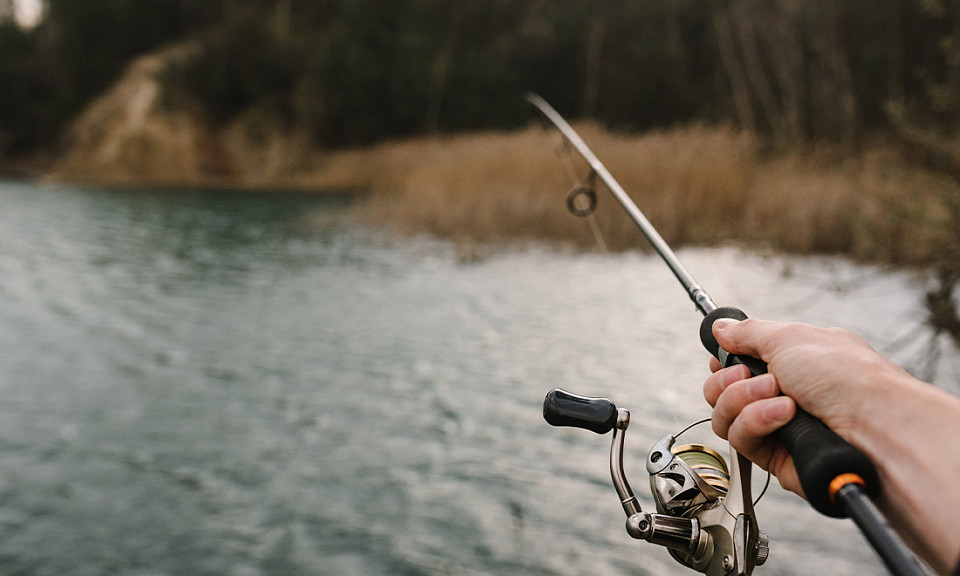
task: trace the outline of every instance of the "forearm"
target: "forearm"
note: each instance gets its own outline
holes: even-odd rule
[[[892,523],[915,549],[940,574],[950,574],[960,557],[960,532],[955,514],[960,508],[960,447],[956,437],[960,415],[960,399],[904,374],[889,374],[880,379],[873,389],[870,400],[848,430],[839,431],[868,454],[877,465],[881,484],[880,504]]]

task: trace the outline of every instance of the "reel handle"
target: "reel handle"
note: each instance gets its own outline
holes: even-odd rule
[[[614,428],[617,421],[618,411],[615,405],[609,400],[605,398],[595,398],[580,396],[558,388],[549,392],[544,400],[543,413],[545,420],[553,426],[563,426],[580,428],[592,431],[598,434],[605,434]]]
[[[793,419],[775,432],[774,436],[791,454],[804,492],[811,505],[818,511],[830,517],[842,518],[848,516],[836,502],[836,495],[842,487],[852,483],[862,484],[864,491],[872,497],[877,491],[879,482],[875,466],[861,451],[840,437],[821,421],[798,407]],[[724,307],[712,311],[703,319],[700,329],[701,341],[708,351],[720,360],[724,367],[739,364],[747,366],[753,376],[767,372],[767,364],[761,360],[747,356],[729,354],[720,347],[712,333],[713,323],[721,317],[744,321],[748,316],[737,308]]]

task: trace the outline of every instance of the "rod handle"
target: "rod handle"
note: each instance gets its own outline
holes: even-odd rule
[[[617,409],[611,401],[605,398],[595,398],[576,395],[558,388],[549,392],[546,396],[543,407],[543,414],[546,421],[553,426],[563,426],[580,428],[592,431],[598,434],[604,434],[610,431],[616,425],[618,413]]]
[[[879,482],[875,466],[861,451],[836,434],[821,421],[798,407],[794,418],[775,432],[774,436],[791,454],[804,492],[811,505],[818,511],[828,516],[840,518],[848,516],[835,501],[834,495],[844,485],[847,479],[857,479],[867,494],[873,496],[877,491]],[[713,323],[720,318],[743,320],[748,316],[737,308],[721,307],[706,315],[701,324],[700,331],[701,341],[708,351],[720,360],[724,367],[739,364],[746,365],[753,376],[768,372],[766,363],[756,358],[740,355],[728,354],[719,346],[712,332]]]

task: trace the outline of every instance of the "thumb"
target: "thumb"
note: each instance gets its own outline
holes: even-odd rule
[[[712,330],[717,342],[723,349],[732,354],[745,355],[763,360],[765,350],[769,337],[768,333],[772,329],[773,323],[751,318],[740,321],[728,318],[719,318],[713,323]]]

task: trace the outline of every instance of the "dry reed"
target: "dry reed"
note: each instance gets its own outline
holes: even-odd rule
[[[827,146],[804,152],[767,152],[753,136],[725,127],[691,126],[639,135],[615,134],[593,124],[577,124],[577,129],[669,243],[676,245],[737,241],[797,253],[843,253],[859,259],[891,261],[923,259],[947,230],[939,225],[945,221],[944,199],[958,192],[954,183],[910,163],[892,146],[875,141],[856,154]],[[386,143],[366,149],[329,154],[301,182],[312,187],[348,188],[371,193],[361,212],[368,222],[392,227],[404,234],[429,233],[467,243],[509,241],[545,240],[585,247],[596,245],[588,224],[566,212],[564,194],[590,171],[573,153],[558,147],[556,135],[537,126],[515,132],[494,132]],[[646,245],[643,238],[598,182],[600,203],[596,217],[608,247],[617,250]],[[572,163],[572,179],[565,162]]]

